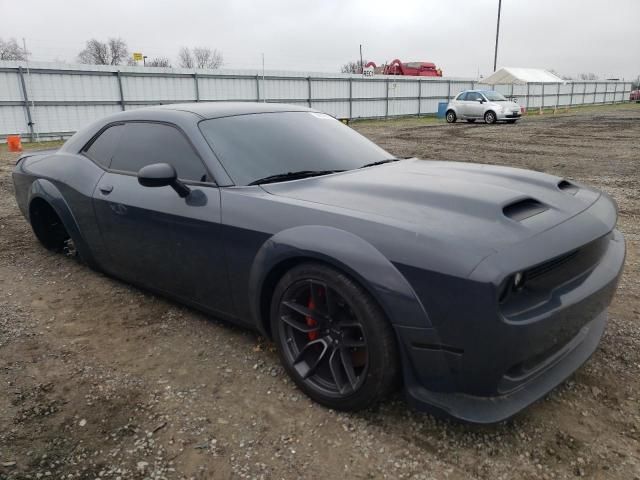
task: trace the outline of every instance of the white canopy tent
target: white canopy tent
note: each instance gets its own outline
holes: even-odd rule
[[[488,77],[481,79],[479,83],[487,85],[502,85],[509,84],[524,85],[528,83],[566,83],[566,81],[554,74],[544,69],[510,67],[505,67],[498,70]]]

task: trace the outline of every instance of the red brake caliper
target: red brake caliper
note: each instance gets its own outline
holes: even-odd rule
[[[316,320],[315,320],[309,316],[305,316],[307,326],[316,326],[317,324]],[[310,341],[316,340],[318,337],[318,331],[312,331],[308,333],[308,337]],[[314,310],[316,306],[313,300],[313,298],[311,294],[308,301],[308,307],[310,310]],[[322,292],[318,292],[319,296]]]

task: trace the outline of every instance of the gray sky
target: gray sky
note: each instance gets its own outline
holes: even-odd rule
[[[226,0],[185,0],[181,1],[143,0],[0,0],[3,21],[0,36],[25,38],[34,61],[64,60],[72,63],[87,39],[120,36],[127,42],[130,51],[140,51],[149,56],[168,56],[174,61],[180,46],[208,45],[223,51],[226,68],[259,68],[264,51],[267,69],[337,72],[343,63],[357,58],[359,43],[363,44],[365,57],[378,63],[396,58],[406,61],[433,61],[449,76],[476,76],[478,71],[486,76],[492,70],[495,27],[498,0]],[[640,75],[640,0],[503,0],[498,66],[553,68],[563,74],[574,75],[581,72],[594,72],[602,78],[613,76],[629,79]]]

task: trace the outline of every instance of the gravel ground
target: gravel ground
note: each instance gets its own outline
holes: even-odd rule
[[[610,311],[611,321],[601,346],[592,359],[561,387],[508,422],[486,427],[469,426],[410,411],[400,395],[373,409],[359,414],[342,414],[314,405],[286,378],[271,344],[258,336],[91,271],[72,258],[51,254],[39,246],[15,204],[10,174],[15,156],[0,149],[0,479],[45,478],[119,479],[142,478],[229,478],[288,479],[292,478],[531,479],[589,478],[640,479],[640,283],[638,254],[640,223],[640,104],[577,110],[557,116],[528,117],[516,125],[447,125],[416,119],[356,123],[354,127],[397,155],[512,165],[546,171],[595,185],[613,195],[620,204],[619,227],[627,237],[628,254],[625,273]]]

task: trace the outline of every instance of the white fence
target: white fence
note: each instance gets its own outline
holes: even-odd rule
[[[470,79],[384,76],[364,77],[357,75],[283,72],[216,71],[130,67],[110,67],[38,63],[27,66],[24,62],[0,62],[0,139],[14,133],[33,138],[68,135],[90,122],[110,113],[149,105],[201,101],[264,101],[306,105],[338,117],[352,119],[435,114],[440,102],[446,102],[460,91],[476,87],[477,81]],[[631,82],[576,82],[559,84],[495,85],[495,89],[514,98],[527,108],[588,104],[614,103],[628,100]]]

